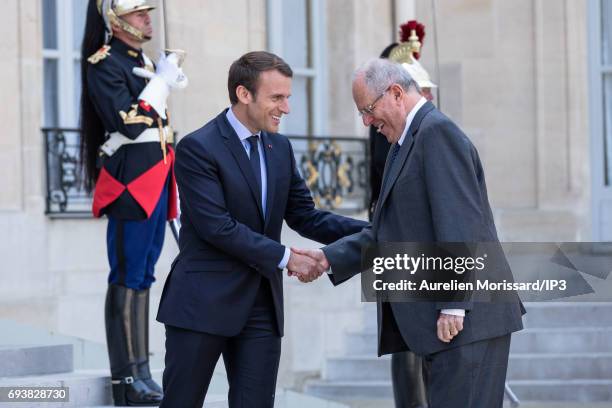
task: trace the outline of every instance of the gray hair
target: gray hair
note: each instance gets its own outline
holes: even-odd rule
[[[411,88],[419,92],[421,91],[419,86],[409,73],[398,63],[382,58],[372,58],[359,67],[353,74],[353,81],[363,76],[364,81],[367,88],[374,93],[378,94],[383,92],[391,85],[395,83],[399,84],[407,93]]]

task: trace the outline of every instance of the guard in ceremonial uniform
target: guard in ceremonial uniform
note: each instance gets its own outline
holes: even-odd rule
[[[176,191],[173,169],[174,153],[171,146],[173,134],[168,124],[166,100],[171,90],[186,87],[187,80],[180,67],[179,53],[161,54],[156,67],[142,51],[142,44],[151,39],[152,29],[149,11],[154,8],[143,0],[90,0],[82,49],[81,148],[88,188],[94,187],[93,213],[95,217],[108,216],[107,251],[110,268],[105,308],[105,323],[115,405],[157,406],[163,398],[161,387],[152,380],[149,365],[148,327],[149,289],[154,281],[154,269],[163,245],[166,221],[177,216]]]
[[[400,26],[400,42],[391,44],[384,49],[380,56],[382,58],[388,58],[401,64],[410,74],[420,87],[421,93],[427,100],[433,100],[432,88],[438,87],[431,80],[427,72],[418,61],[425,32],[425,26],[414,19]],[[392,361],[391,370],[395,404],[396,408],[423,408],[427,407],[425,384],[422,369],[423,365],[421,357],[409,351],[392,354]],[[385,138],[379,135],[376,127],[371,126],[369,135],[371,159],[370,166],[371,197],[369,214],[371,219],[379,196],[384,168],[390,145]]]

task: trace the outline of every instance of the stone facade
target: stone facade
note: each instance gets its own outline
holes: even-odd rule
[[[437,2],[437,33],[433,30],[431,0],[400,1],[328,0],[324,3],[327,16],[325,47],[327,58],[327,128],[329,135],[366,135],[351,99],[351,72],[363,61],[376,55],[394,39],[396,25],[413,15],[426,24],[428,32],[422,61],[436,79],[434,39],[438,35],[441,108],[456,120],[473,139],[483,159],[491,198],[501,236],[506,240],[588,240],[590,236],[590,182],[587,89],[587,36],[586,9],[583,2],[567,0],[447,0]],[[3,108],[0,113],[4,129],[0,138],[0,172],[5,176],[0,191],[0,257],[3,261],[0,290],[0,316],[103,342],[103,305],[106,286],[105,221],[89,219],[51,219],[45,216],[45,174],[42,135],[42,13],[40,0],[6,0],[0,39]],[[170,47],[182,48],[189,52],[184,67],[190,78],[190,87],[172,96],[170,103],[173,124],[181,135],[197,129],[228,104],[226,77],[230,62],[246,51],[267,48],[266,0],[183,0],[167,4],[167,39]],[[324,356],[342,351],[342,331],[358,329],[362,325],[359,279],[335,289],[324,279],[306,286],[287,278],[285,286],[287,318],[279,385],[291,386],[321,370]],[[153,314],[176,247],[169,233],[158,268],[152,310]],[[163,352],[163,327],[152,323],[152,351]],[[162,10],[155,16],[158,39],[147,47],[151,55],[163,44]],[[287,230],[282,238],[287,244],[314,246]]]
[[[509,241],[590,240],[590,187],[588,111],[587,42],[586,6],[584,2],[544,0],[522,0],[511,2],[492,0],[452,0],[437,3],[437,41],[439,52],[441,108],[462,125],[477,146],[482,157],[488,181],[489,196],[496,213],[497,225],[503,239]],[[430,28],[423,59],[430,72],[435,72],[434,32],[431,1],[416,1],[416,15]]]

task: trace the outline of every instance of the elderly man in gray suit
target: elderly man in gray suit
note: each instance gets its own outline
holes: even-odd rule
[[[331,267],[330,278],[336,286],[361,271],[361,248],[375,243],[396,242],[499,242],[488,200],[483,169],[475,147],[457,126],[420,95],[418,86],[401,65],[380,58],[369,61],[355,72],[353,82],[353,97],[365,126],[374,125],[393,145],[387,158],[380,196],[373,217],[372,226],[318,250],[302,250],[327,268]],[[429,408],[487,408],[502,407],[511,333],[522,329],[522,316],[524,309],[516,293],[508,301],[492,303],[472,302],[378,302],[378,355],[410,350],[423,356]]]

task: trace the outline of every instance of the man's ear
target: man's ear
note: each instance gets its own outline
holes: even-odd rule
[[[403,88],[398,84],[393,84],[390,88],[389,90],[395,100],[395,101],[399,101],[401,98],[404,92]]]
[[[252,100],[252,95],[250,91],[244,86],[243,85],[239,85],[236,89],[236,95],[239,101],[243,104],[248,105]]]
[[[123,31],[119,25],[115,21],[111,21],[110,23],[112,32],[113,34],[114,35],[119,32],[121,32]]]

